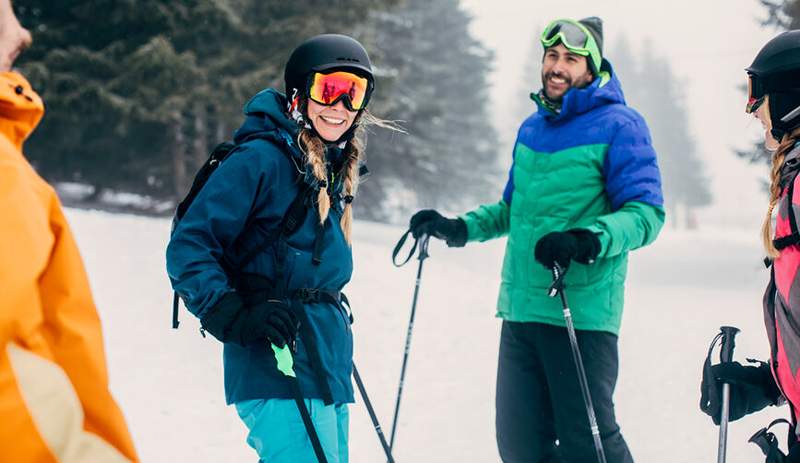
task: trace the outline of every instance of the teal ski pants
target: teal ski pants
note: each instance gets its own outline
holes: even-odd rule
[[[313,448],[295,401],[283,399],[270,399],[268,400],[249,400],[236,403],[237,412],[246,425],[249,431],[247,439],[248,444],[255,449],[262,463],[317,463]],[[348,439],[349,413],[347,404],[333,404],[326,407],[321,399],[304,399],[310,414],[327,459],[329,463],[348,463]]]

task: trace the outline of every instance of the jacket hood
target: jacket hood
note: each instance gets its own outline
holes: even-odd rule
[[[245,120],[240,128],[235,132],[234,141],[237,145],[253,138],[261,138],[286,141],[293,145],[299,131],[297,124],[286,115],[287,101],[285,95],[274,89],[268,88],[260,92],[250,99],[244,107]]]
[[[37,126],[44,113],[44,105],[39,95],[35,93],[27,80],[17,72],[2,72],[0,76],[0,132],[21,151],[23,143]]]
[[[572,88],[564,95],[560,112],[556,113],[540,100],[538,96],[532,97],[538,106],[538,110],[548,121],[557,122],[564,121],[602,106],[613,104],[625,104],[625,100],[621,85],[615,74],[609,61],[604,59],[601,73],[589,86],[582,88]]]

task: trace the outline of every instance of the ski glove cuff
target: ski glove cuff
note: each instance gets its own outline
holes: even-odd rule
[[[409,228],[414,238],[418,238],[423,235],[428,235],[445,241],[449,247],[464,247],[467,241],[467,227],[465,222],[459,218],[453,219],[446,218],[438,212],[434,210],[421,210],[413,215],[410,220]]]
[[[218,301],[201,320],[201,324],[204,330],[210,333],[219,340],[223,342],[231,342],[244,346],[270,342],[281,348],[295,339],[298,327],[298,322],[289,305],[281,301],[269,301],[249,306],[245,306],[239,294],[235,292],[229,292]]]
[[[727,362],[711,366],[711,377],[704,373],[701,388],[701,410],[712,418],[713,422],[719,426],[721,407],[721,391],[723,383],[730,384],[729,420],[734,421],[746,415],[760,410],[770,405],[777,405],[781,399],[782,395],[775,382],[767,362],[757,362],[757,366],[745,366],[737,362]]]
[[[587,229],[577,228],[561,232],[552,232],[545,235],[536,243],[534,251],[535,259],[547,268],[552,269],[556,263],[566,269],[573,260],[583,264],[592,264],[601,251],[601,244],[595,233]]]

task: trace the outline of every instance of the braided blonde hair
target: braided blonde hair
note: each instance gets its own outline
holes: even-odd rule
[[[769,258],[776,258],[781,254],[775,247],[773,242],[772,219],[774,209],[778,203],[782,191],[781,182],[781,171],[786,156],[791,150],[797,141],[800,131],[796,130],[793,133],[784,135],[777,149],[772,158],[772,163],[769,192],[770,196],[768,209],[762,227],[762,243]],[[792,207],[791,202],[793,198],[789,198],[790,203],[789,207]]]
[[[320,185],[317,201],[320,223],[324,223],[330,213],[331,201],[330,193],[333,187],[328,177],[325,142],[310,129],[302,128],[298,137],[302,149],[305,154],[306,162],[311,168],[312,173]],[[346,241],[351,245],[352,213],[352,201],[358,187],[359,175],[359,164],[363,151],[363,145],[359,138],[354,137],[347,143],[345,153],[345,162],[342,169],[345,205],[340,223]]]

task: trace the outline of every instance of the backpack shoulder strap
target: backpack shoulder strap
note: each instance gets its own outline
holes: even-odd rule
[[[208,161],[195,177],[189,192],[179,204],[174,215],[172,229],[173,231],[213,172],[220,164],[234,153],[245,143],[257,139],[268,139],[262,134],[254,134],[237,143],[229,141],[221,142],[213,149]],[[277,232],[269,234],[260,244],[248,252],[237,267],[242,268],[251,262],[253,258],[263,251],[283,233],[288,231],[287,236],[294,232],[304,221],[306,209],[304,204],[309,187],[306,183],[301,181],[300,191],[291,204]],[[180,298],[177,292],[173,292],[172,328],[177,329],[180,323],[179,318],[179,304]],[[255,222],[249,218],[240,235],[249,233]],[[296,165],[291,153],[279,147],[278,151],[285,155],[292,164]],[[296,178],[300,179],[299,173]]]
[[[299,191],[287,210],[278,228],[272,232],[267,234],[261,242],[249,250],[238,262],[238,268],[245,268],[259,254],[264,251],[277,240],[283,237],[291,236],[303,223],[309,207],[306,204],[311,188],[307,183],[301,182]]]
[[[798,170],[793,176],[788,187],[787,197],[788,203],[787,211],[791,232],[789,235],[779,238],[773,239],[773,244],[777,250],[781,250],[792,245],[800,243],[800,231],[798,228],[797,219],[794,211],[794,207],[793,203],[795,183],[800,170]]]

